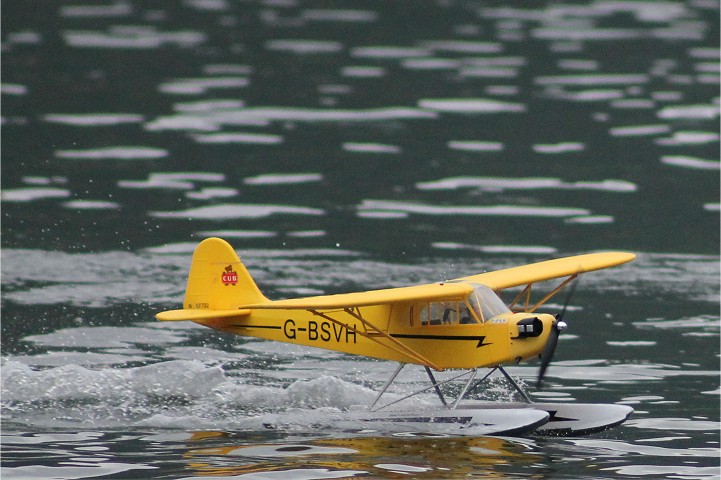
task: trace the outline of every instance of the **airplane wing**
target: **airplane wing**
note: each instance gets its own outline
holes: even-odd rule
[[[466,298],[473,290],[472,286],[460,283],[435,283],[432,284],[370,291],[282,300],[266,303],[243,305],[242,309],[286,309],[309,310],[320,310],[339,309],[407,302],[421,301],[460,301]]]
[[[485,285],[493,290],[497,291],[509,288],[562,277],[579,274],[620,265],[631,261],[636,257],[634,254],[625,252],[603,252],[574,256],[556,259],[495,271],[455,279],[453,282],[465,282]]]
[[[350,309],[359,307],[418,301],[463,301],[473,290],[472,284],[483,284],[496,291],[504,289],[611,267],[631,261],[635,258],[634,254],[622,252],[609,252],[582,255],[562,258],[459,278],[447,282],[353,293],[319,296],[281,300],[243,305],[233,310],[185,309],[162,312],[156,315],[159,320],[168,321],[195,320],[236,317],[248,315],[254,310],[310,310],[325,311],[337,309]]]

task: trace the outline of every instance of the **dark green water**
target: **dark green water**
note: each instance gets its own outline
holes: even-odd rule
[[[717,1],[504,4],[480,2],[335,2],[190,0],[181,2],[2,2],[2,478],[283,478],[528,478],[719,478],[719,9]],[[180,303],[192,249],[203,237],[223,236],[235,246],[266,295],[274,298],[411,285],[588,251],[615,249],[636,252],[636,263],[584,276],[569,308],[569,331],[563,336],[542,399],[633,405],[635,416],[621,427],[585,438],[468,438],[350,437],[312,429],[312,416],[367,400],[395,366],[322,351],[226,337],[199,327],[159,325],[152,315]],[[309,422],[289,431],[267,431],[262,423],[288,412],[308,414]],[[532,385],[537,364],[509,368],[513,375]],[[398,388],[412,390],[421,378],[412,373]],[[495,394],[509,395],[499,381]]]

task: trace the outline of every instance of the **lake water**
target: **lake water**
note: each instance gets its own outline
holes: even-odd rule
[[[527,3],[455,1],[367,2],[188,0],[177,1],[4,1],[2,7],[2,479],[155,478],[317,479],[340,478],[719,478],[719,4],[715,1]],[[396,365],[341,354],[223,335],[192,324],[159,324],[153,314],[180,305],[192,248],[209,235],[230,240],[267,296],[277,298],[413,285],[568,255],[608,249],[635,251],[636,262],[583,276],[569,307],[568,323],[543,391],[529,390],[536,399],[627,404],[636,410],[629,422],[607,432],[579,438],[442,437],[425,435],[354,434],[315,427],[322,415],[370,401]],[[391,393],[398,396],[419,388],[424,372],[407,369]],[[534,362],[507,369],[522,382],[532,386],[539,366]],[[495,378],[486,395],[505,400],[512,392]],[[296,420],[270,429],[289,415]]]

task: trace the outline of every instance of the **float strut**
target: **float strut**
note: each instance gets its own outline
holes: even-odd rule
[[[505,377],[512,385],[516,390],[523,398],[527,403],[533,403],[531,399],[528,396],[512,378],[501,365],[496,368],[498,368]]]
[[[468,391],[469,387],[475,378],[477,373],[477,369],[471,369],[471,375],[467,382],[464,385],[463,389],[454,403],[451,408],[455,410]]]
[[[371,411],[378,402],[382,396],[392,383],[406,364],[404,363],[399,363],[399,365],[388,381],[386,383],[381,390],[373,403],[369,408]]]
[[[436,381],[432,372],[428,366],[426,366],[425,369],[432,383],[435,390],[435,391],[439,397],[441,402],[444,406],[447,406],[447,403],[441,390],[437,382]]]

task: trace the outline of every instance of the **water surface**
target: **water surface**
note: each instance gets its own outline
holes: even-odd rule
[[[616,2],[507,4],[464,2],[334,2],[191,0],[172,4],[121,0],[105,2],[2,2],[2,478],[399,478],[719,478],[719,10],[717,2]],[[152,315],[181,303],[191,252],[200,239],[221,235],[233,244],[267,296],[279,298],[411,285],[591,251],[614,249],[637,252],[637,262],[583,277],[569,308],[569,330],[562,338],[544,390],[528,389],[539,400],[631,404],[636,414],[621,427],[585,438],[446,437],[329,431],[314,427],[322,415],[369,402],[395,365],[336,353],[227,336],[190,324],[158,324]],[[390,394],[398,397],[419,388],[424,372],[408,369]],[[511,374],[527,385],[535,383],[536,363],[508,367]],[[495,377],[483,398],[508,400],[513,392]],[[433,402],[430,393],[409,409]],[[563,298],[547,307],[557,314]]]

